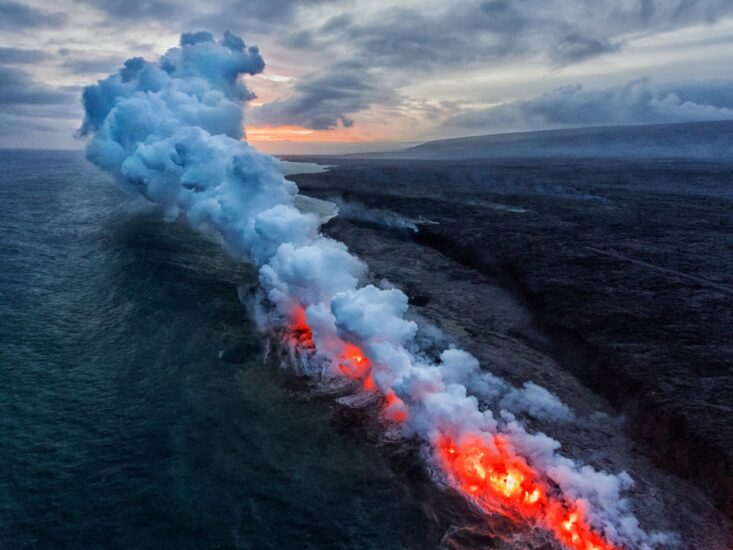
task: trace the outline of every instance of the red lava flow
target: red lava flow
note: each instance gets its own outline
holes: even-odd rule
[[[604,540],[600,535],[593,531],[586,520],[583,507],[575,503],[569,503],[559,496],[553,496],[554,491],[549,488],[523,458],[510,452],[504,436],[497,434],[467,434],[458,442],[442,436],[434,443],[440,464],[450,475],[461,492],[478,503],[483,508],[488,511],[501,513],[516,520],[540,525],[551,531],[558,540],[571,549],[584,550],[615,550],[616,546]]]
[[[559,491],[541,477],[524,458],[513,453],[508,436],[482,432],[463,434],[459,441],[443,436],[432,442],[439,465],[452,481],[456,489],[487,512],[499,513],[519,522],[540,526],[551,532],[560,543],[573,550],[618,550],[619,547],[607,541],[592,528],[587,521],[584,502],[568,502]],[[371,373],[372,365],[359,346],[350,342],[344,342],[338,364],[340,374],[361,383],[364,390],[373,392],[378,390]],[[293,343],[305,350],[314,351],[316,347],[302,307],[294,307],[291,318],[290,337]],[[400,424],[408,419],[407,406],[391,389],[384,397],[382,414],[386,420]]]

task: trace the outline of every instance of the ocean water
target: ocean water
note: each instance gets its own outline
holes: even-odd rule
[[[231,262],[219,249],[180,223],[164,224],[156,214],[136,207],[101,173],[86,163],[81,153],[0,151],[0,548],[423,548],[428,545],[424,517],[403,479],[376,445],[343,430],[333,403],[293,388],[293,376],[264,356],[261,340],[237,299],[237,286],[255,283],[255,274],[249,267]]]

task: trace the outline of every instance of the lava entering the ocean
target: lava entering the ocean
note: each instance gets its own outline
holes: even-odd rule
[[[433,443],[437,462],[459,492],[488,512],[500,513],[514,520],[539,525],[553,533],[556,539],[573,550],[617,550],[617,546],[605,540],[591,528],[585,516],[583,502],[568,503],[550,483],[541,479],[524,458],[511,452],[507,436],[498,434],[474,433],[464,435],[458,442],[441,435]],[[339,374],[361,383],[363,390],[371,392],[378,391],[372,375],[372,364],[360,347],[352,342],[342,342],[340,355],[337,360]],[[309,352],[316,351],[312,330],[306,321],[305,310],[300,306],[293,308],[290,335],[291,343]],[[388,422],[401,423],[408,419],[407,405],[390,389],[383,397],[382,415]]]
[[[372,364],[363,351],[358,345],[350,342],[339,342],[341,351],[337,360],[339,374],[351,380],[359,381],[363,390],[374,393],[377,389],[372,372]],[[291,309],[291,325],[289,333],[290,345],[299,346],[304,350],[310,352],[316,351],[312,330],[306,321],[305,309],[298,305]],[[403,401],[398,397],[394,391],[389,391],[383,397],[384,402],[382,414],[387,421],[398,423],[406,421],[408,417],[407,409]]]
[[[643,532],[621,492],[633,484],[629,474],[612,475],[572,461],[557,452],[561,445],[543,434],[527,432],[519,419],[495,418],[488,402],[501,407],[497,394],[522,392],[480,368],[477,358],[450,345],[437,359],[422,353],[417,324],[408,317],[408,296],[398,289],[363,284],[368,278],[368,267],[348,250],[346,245],[321,233],[321,219],[296,207],[297,185],[285,179],[278,161],[252,149],[243,139],[243,102],[252,97],[240,75],[261,73],[266,65],[257,48],[228,32],[218,41],[208,32],[183,33],[179,45],[155,60],[129,59],[120,70],[84,90],[85,119],[79,134],[88,137],[87,157],[115,177],[116,181],[159,206],[168,221],[184,214],[192,226],[208,234],[216,233],[232,257],[253,261],[267,305],[255,311],[281,313],[271,327],[288,332],[286,343],[292,356],[311,376],[340,376],[381,402],[381,418],[401,433],[422,442],[434,461],[455,488],[481,507],[548,529],[564,544],[575,549],[614,548],[608,541],[649,549],[661,536]]]

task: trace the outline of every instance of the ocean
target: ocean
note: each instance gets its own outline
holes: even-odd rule
[[[265,353],[262,340],[238,299],[238,287],[257,283],[252,267],[231,261],[219,248],[187,227],[184,222],[164,223],[158,214],[129,199],[78,152],[0,151],[0,518],[0,548],[422,548],[428,546],[424,513],[405,482],[376,443],[346,431],[334,402],[299,388],[297,378]]]

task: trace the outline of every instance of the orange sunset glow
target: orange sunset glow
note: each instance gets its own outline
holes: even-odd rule
[[[358,133],[352,128],[347,128],[339,127],[328,130],[316,130],[294,125],[282,125],[280,126],[247,126],[246,131],[247,141],[254,143],[261,142],[278,142],[282,141],[297,142],[357,142],[368,141],[369,138]]]

